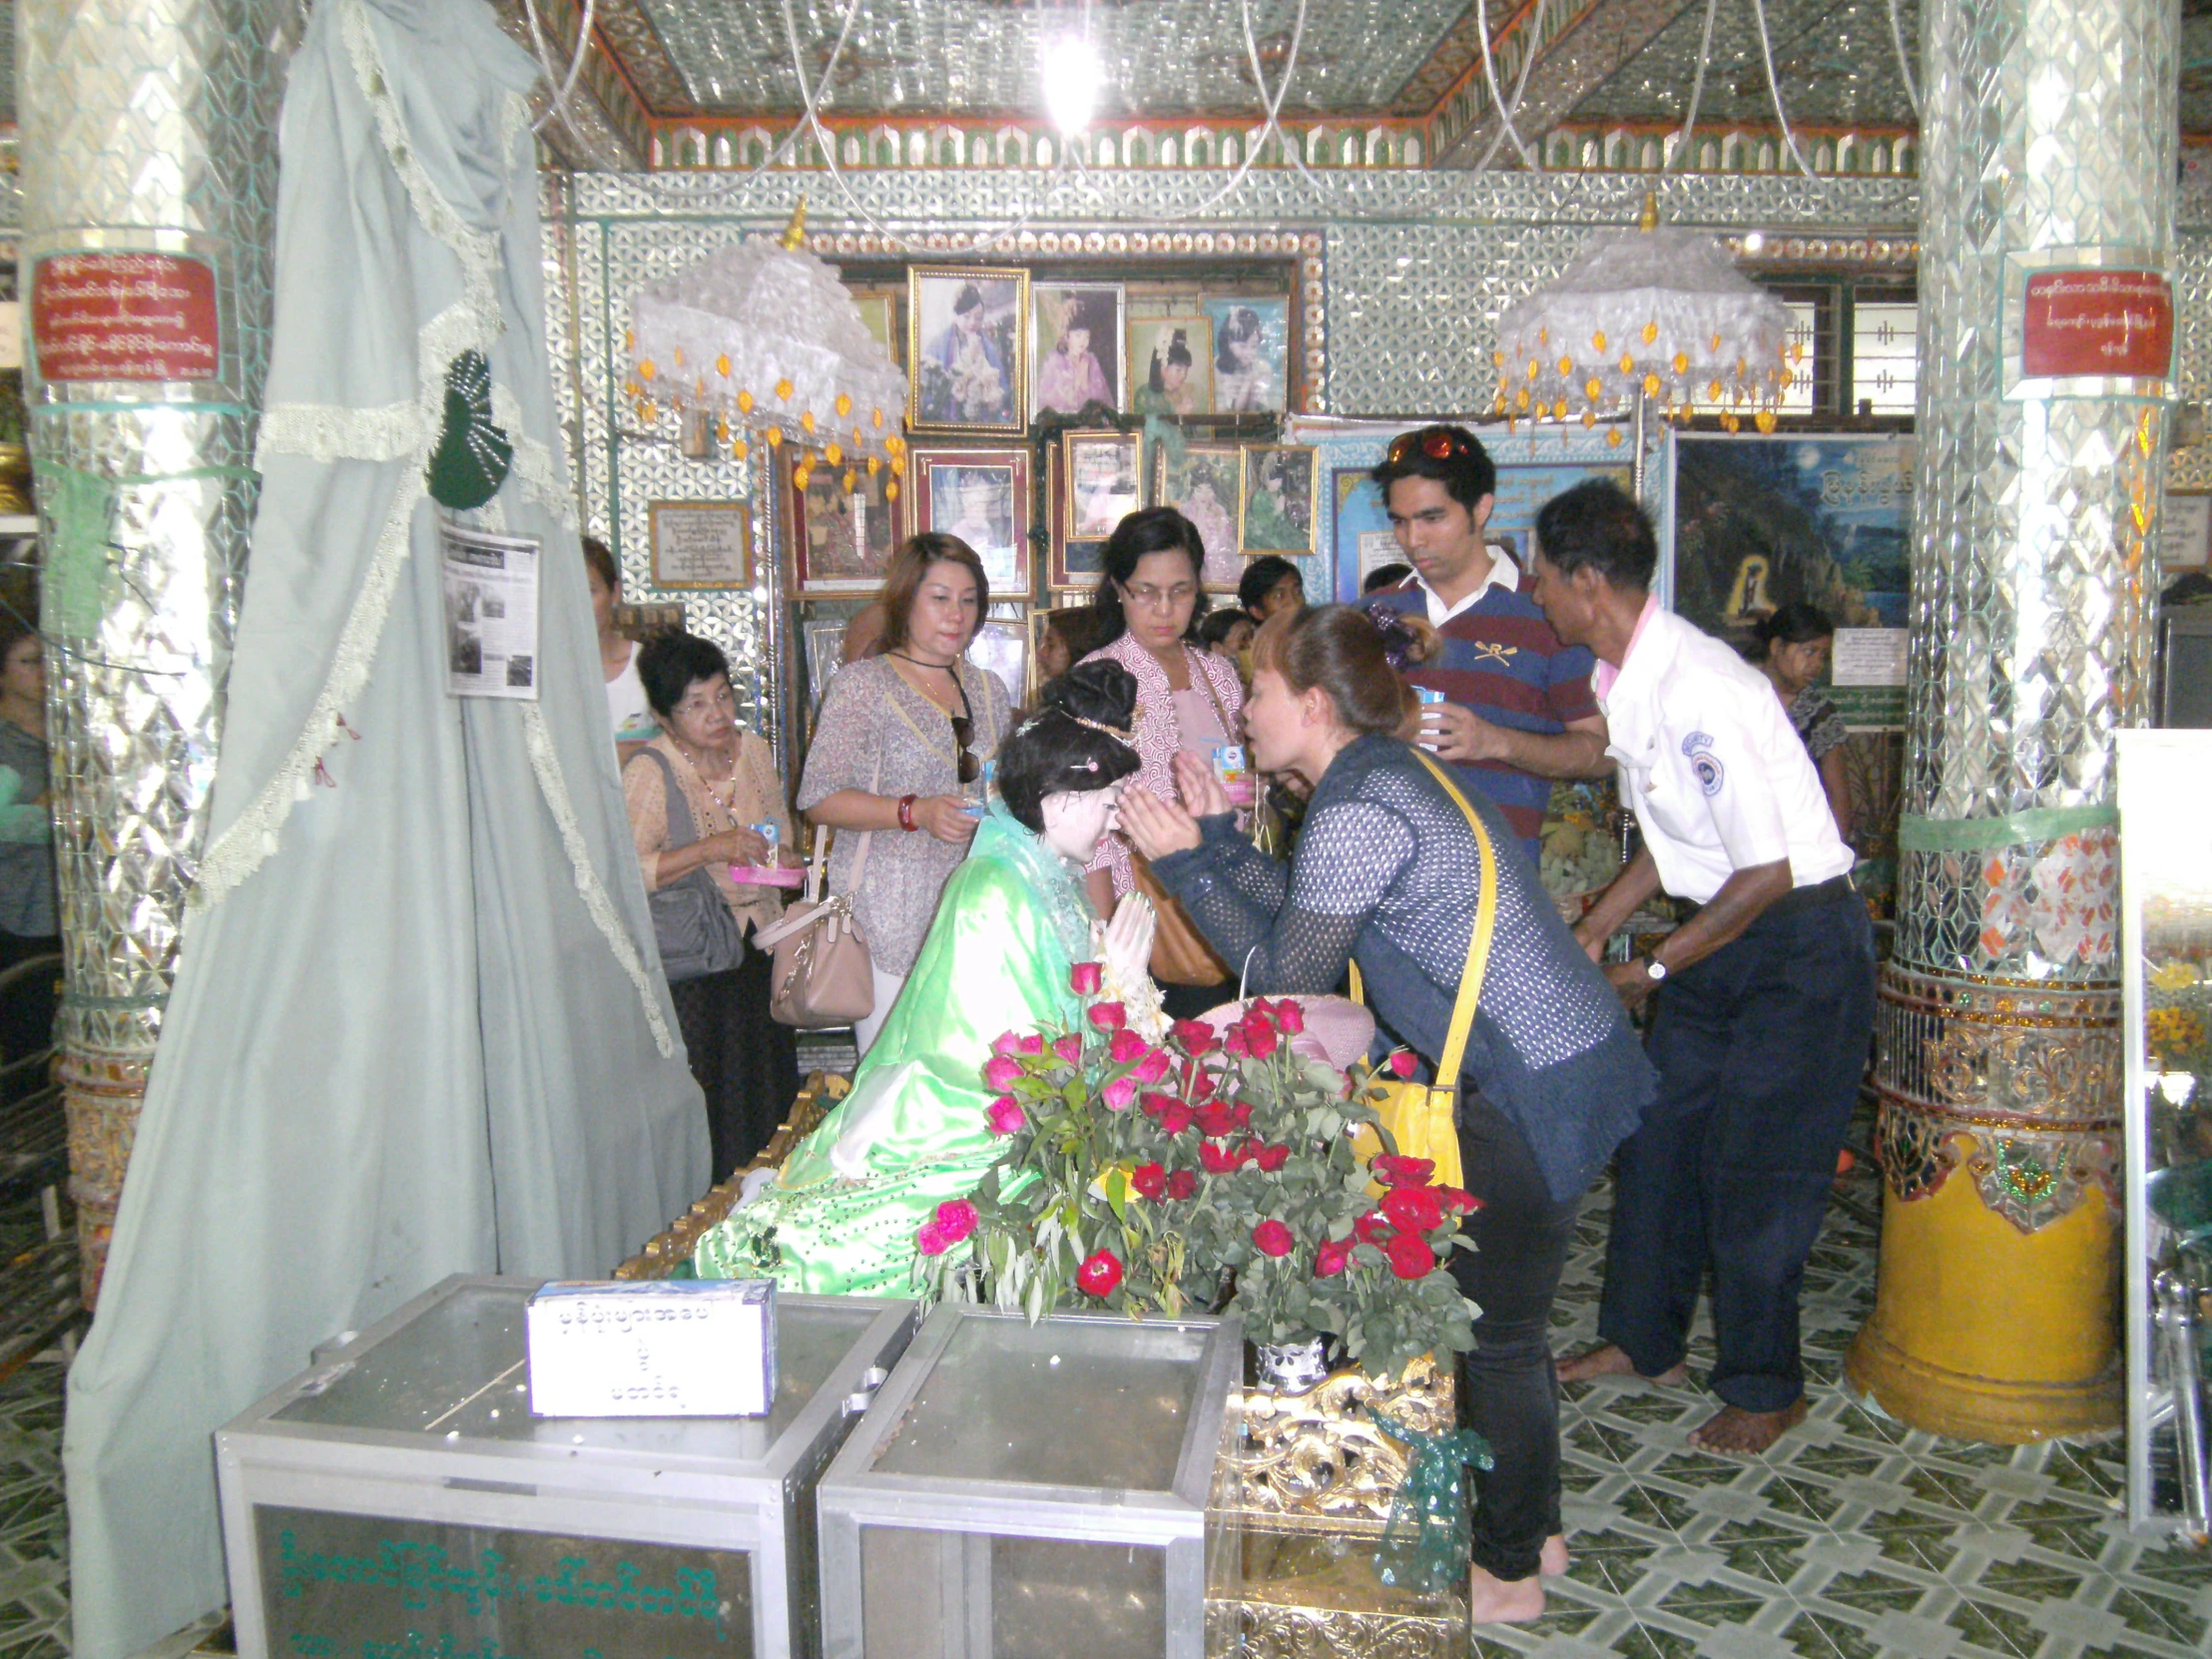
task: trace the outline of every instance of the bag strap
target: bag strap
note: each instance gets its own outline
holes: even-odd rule
[[[1456,1090],[1494,932],[1496,909],[1496,863],[1494,849],[1485,824],[1457,786],[1432,758],[1416,749],[1414,753],[1464,815],[1476,842],[1480,879],[1475,919],[1443,1050],[1438,1059],[1435,1087]],[[1366,1002],[1362,977],[1356,962],[1350,966],[1353,999]]]
[[[665,756],[649,746],[641,752],[651,758],[663,773],[664,785],[664,812],[668,837],[666,850],[675,850],[691,844],[700,837],[686,799],[672,768]],[[681,824],[681,839],[675,838]]]

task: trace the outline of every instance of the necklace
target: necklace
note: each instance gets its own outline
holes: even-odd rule
[[[710,777],[706,767],[702,763],[702,756],[708,752],[694,753],[689,746],[677,743],[678,751],[698,780],[709,800],[721,808],[726,815],[733,811],[738,785],[735,757],[731,759],[731,769],[728,777],[718,780]]]

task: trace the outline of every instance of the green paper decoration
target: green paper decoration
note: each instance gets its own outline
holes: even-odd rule
[[[1471,1429],[1431,1435],[1412,1431],[1370,1407],[1368,1413],[1381,1428],[1407,1446],[1407,1470],[1393,1498],[1377,1558],[1380,1579],[1386,1585],[1403,1585],[1434,1596],[1464,1581],[1471,1536],[1468,1515],[1470,1495],[1463,1470],[1467,1464],[1487,1470],[1493,1461],[1487,1442]]]
[[[513,458],[513,444],[491,418],[489,364],[483,353],[470,349],[457,355],[447,371],[444,401],[444,416],[438,444],[431,454],[425,473],[429,493],[440,505],[457,510],[476,509],[492,499],[507,477]]]

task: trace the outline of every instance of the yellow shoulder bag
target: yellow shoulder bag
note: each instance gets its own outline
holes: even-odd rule
[[[1417,757],[1462,811],[1475,839],[1480,869],[1480,890],[1465,963],[1433,1086],[1379,1077],[1368,1093],[1384,1127],[1389,1131],[1401,1155],[1434,1161],[1436,1182],[1454,1187],[1464,1185],[1455,1119],[1458,1080],[1477,1005],[1495,923],[1496,907],[1496,863],[1492,843],[1481,818],[1443,769],[1432,758],[1416,750]],[[1363,979],[1355,962],[1351,969],[1351,995],[1365,1002]],[[1380,1140],[1363,1132],[1360,1151],[1366,1158],[1381,1150]]]

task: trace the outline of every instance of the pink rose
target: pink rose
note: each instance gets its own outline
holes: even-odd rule
[[[1147,1045],[1142,1037],[1132,1030],[1122,1027],[1114,1030],[1109,1049],[1110,1060],[1117,1065],[1129,1065],[1147,1052]],[[1099,1011],[1095,1008],[1091,1011],[1095,1014]]]
[[[1008,1089],[1023,1076],[1023,1069],[1018,1060],[1009,1055],[995,1054],[986,1063],[983,1069],[983,1079],[988,1086],[1000,1090]]]
[[[945,1237],[942,1229],[934,1219],[921,1225],[916,1234],[916,1246],[918,1254],[932,1257],[942,1255],[952,1242]]]
[[[1318,1247],[1315,1269],[1315,1277],[1334,1277],[1347,1271],[1357,1242],[1350,1238],[1343,1240],[1326,1240]]]
[[[1101,1098],[1110,1109],[1118,1112],[1127,1110],[1134,1101],[1137,1091],[1135,1078],[1125,1076],[1108,1082],[1101,1092]]]
[[[978,1223],[978,1213],[973,1204],[965,1200],[948,1200],[938,1206],[934,1221],[947,1245],[963,1241],[973,1233]]]
[[[1126,1011],[1124,1005],[1118,1001],[1095,1004],[1088,1009],[1087,1016],[1090,1022],[1101,1031],[1119,1032],[1126,1026]]]
[[[1288,1255],[1294,1247],[1295,1239],[1291,1229],[1280,1220],[1270,1219],[1261,1222],[1254,1228],[1252,1236],[1255,1247],[1264,1255],[1278,1259]]]
[[[1003,1095],[996,1098],[986,1110],[987,1119],[994,1133],[1001,1136],[1011,1136],[1021,1131],[1027,1124],[1026,1115],[1017,1101],[1011,1095]]]
[[[1303,1011],[1299,1004],[1287,997],[1278,1002],[1275,1009],[1277,1024],[1283,1033],[1291,1035],[1302,1034],[1305,1030]]]
[[[1136,1080],[1141,1083],[1157,1083],[1168,1075],[1168,1050],[1156,1047],[1137,1062]]]
[[[1095,960],[1074,964],[1070,972],[1071,989],[1079,996],[1089,996],[1097,994],[1102,986],[1102,965]]]
[[[999,1056],[1011,1055],[1018,1052],[1020,1041],[1018,1034],[1009,1030],[995,1038],[990,1045],[990,1053]]]
[[[1388,1067],[1398,1079],[1409,1079],[1413,1074],[1416,1064],[1415,1056],[1409,1050],[1399,1049],[1390,1053],[1387,1060]]]
[[[1044,1051],[1044,1037],[1039,1033],[1031,1032],[1020,1037],[1018,1043],[1018,1052],[1025,1056],[1040,1056]]]
[[[1051,1045],[1054,1054],[1069,1065],[1079,1065],[1082,1058],[1082,1039],[1079,1034],[1071,1033],[1055,1038]]]

